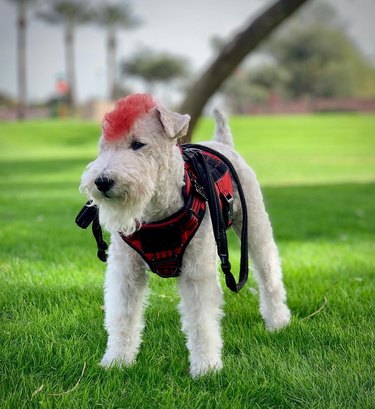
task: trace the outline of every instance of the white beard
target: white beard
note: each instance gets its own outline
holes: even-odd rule
[[[150,180],[147,186],[138,186],[133,188],[131,193],[125,194],[118,198],[102,198],[98,201],[94,200],[99,208],[99,221],[108,232],[120,231],[125,235],[129,235],[135,232],[140,226],[143,221],[144,212],[151,199],[154,189],[153,184]]]

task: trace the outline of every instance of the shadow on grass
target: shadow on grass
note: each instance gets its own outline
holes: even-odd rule
[[[349,238],[358,239],[358,238],[371,239],[375,230],[374,205],[373,195],[375,184],[368,183],[364,184],[343,184],[312,186],[268,187],[263,189],[267,209],[270,215],[277,242],[299,241],[341,240]],[[34,259],[39,246],[41,250],[47,245],[51,252],[56,247],[56,253],[65,253],[61,250],[67,248],[71,253],[77,244],[82,251],[91,249],[95,258],[95,243],[90,231],[82,231],[74,223],[76,215],[85,202],[85,198],[78,192],[79,177],[76,182],[67,181],[53,182],[40,182],[37,177],[29,183],[22,181],[16,182],[4,189],[1,199],[0,217],[3,221],[0,236],[3,236],[3,245],[0,253],[10,251],[14,256],[19,245],[22,258],[27,259],[29,248]],[[63,172],[64,168],[82,165],[81,159],[59,162],[47,161],[51,168]],[[233,234],[230,239],[231,248],[239,248],[236,239]],[[40,254],[45,254],[44,249]]]
[[[0,237],[3,244],[0,249],[0,255],[4,259],[18,256],[24,260],[49,259],[53,253],[53,260],[63,262],[67,254],[71,255],[79,249],[81,254],[91,254],[95,258],[95,243],[90,231],[82,231],[74,223],[76,215],[85,202],[85,198],[78,191],[80,176],[89,158],[56,160],[48,159],[38,161],[26,160],[17,162],[11,166],[11,162],[0,165],[0,188],[2,192],[0,199],[0,217],[2,221]],[[291,241],[331,241],[363,238],[367,240],[372,237],[375,230],[374,205],[373,195],[375,183],[355,184],[344,184],[267,187],[263,189],[267,209],[270,215],[276,238],[279,243]],[[232,249],[239,249],[237,239],[231,234],[230,243]]]
[[[332,240],[341,239],[345,236],[358,235],[372,235],[375,230],[375,220],[373,216],[375,209],[375,203],[373,199],[373,193],[375,189],[375,183],[369,183],[351,184],[337,184],[277,187],[267,187],[263,189],[264,198],[267,210],[270,216],[277,241],[306,241],[323,239]]]

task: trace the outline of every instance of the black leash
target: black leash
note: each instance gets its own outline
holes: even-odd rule
[[[99,221],[98,212],[97,206],[93,205],[91,201],[88,201],[85,205],[80,211],[75,220],[76,224],[80,227],[86,229],[92,222],[92,232],[95,238],[97,245],[98,250],[97,255],[101,261],[106,262],[107,258],[106,250],[108,249],[107,243],[103,240],[102,231]]]
[[[221,268],[225,276],[227,288],[237,293],[246,283],[248,276],[248,237],[247,214],[247,208],[244,193],[236,171],[230,161],[223,155],[215,150],[199,144],[182,144],[183,152],[188,155],[193,167],[197,173],[198,176],[207,196],[216,243],[219,257],[221,261]],[[241,249],[239,280],[237,284],[231,270],[231,265],[229,259],[229,253],[226,232],[226,226],[214,185],[211,173],[205,158],[201,151],[210,153],[220,158],[225,164],[229,168],[232,178],[236,184],[240,198],[242,209]]]

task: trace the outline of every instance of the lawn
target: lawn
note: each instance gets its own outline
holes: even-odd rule
[[[94,240],[90,232],[76,228],[74,217],[85,201],[78,191],[79,178],[86,163],[95,157],[99,128],[96,124],[71,121],[26,122],[22,124],[0,124],[0,278],[0,408],[7,408],[361,408],[375,408],[374,373],[375,219],[375,116],[347,115],[323,115],[301,117],[244,117],[231,119],[237,147],[258,174],[281,253],[289,304],[294,318],[290,327],[278,333],[267,333],[259,315],[257,296],[253,280],[237,295],[225,289],[225,317],[223,321],[224,351],[224,368],[222,372],[193,381],[188,374],[188,357],[176,307],[178,302],[174,279],[164,280],[155,276],[150,277],[151,291],[146,316],[147,324],[137,364],[131,368],[103,370],[97,365],[105,348],[106,336],[103,327],[102,289],[104,265],[96,259]],[[206,119],[199,125],[197,141],[212,133],[213,121]],[[237,271],[239,254],[237,242],[231,237],[231,259]]]

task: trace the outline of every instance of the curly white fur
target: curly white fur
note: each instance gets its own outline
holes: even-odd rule
[[[174,137],[181,136],[181,129],[186,133],[187,117],[172,112],[170,116],[164,108],[158,113],[156,108],[136,122],[130,134],[120,141],[110,143],[101,138],[98,158],[88,166],[82,177],[80,190],[99,207],[100,222],[111,232],[111,239],[105,284],[105,326],[108,333],[108,346],[101,363],[105,367],[112,365],[130,365],[134,363],[140,346],[143,327],[143,308],[146,302],[147,286],[146,264],[141,257],[120,238],[118,230],[129,235],[142,223],[163,219],[178,210],[183,204],[181,190],[183,185],[184,163]],[[180,308],[183,329],[187,337],[187,345],[190,355],[190,373],[194,377],[222,368],[222,341],[220,323],[223,314],[222,310],[223,298],[217,275],[217,265],[216,248],[208,209],[201,226],[186,250],[178,283],[181,297]],[[232,148],[231,134],[224,117],[219,113],[215,113],[218,120],[216,141],[205,143],[227,156],[236,168],[246,196],[249,225],[249,249],[260,291],[260,310],[269,330],[278,330],[290,322],[290,313],[286,303],[286,295],[282,280],[281,265],[268,216],[265,210],[262,195],[255,174]],[[105,197],[95,186],[95,179],[100,176],[110,177],[115,183]],[[241,209],[237,192],[235,192],[234,205],[234,228],[238,234],[241,227]],[[145,144],[140,150],[131,150],[131,142],[135,139]],[[173,121],[177,122],[175,135],[173,135]]]

